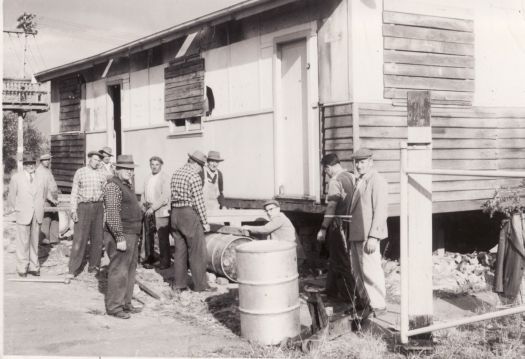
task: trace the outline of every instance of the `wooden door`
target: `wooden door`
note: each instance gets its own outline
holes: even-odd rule
[[[307,62],[306,39],[295,41],[279,45],[280,69],[280,105],[281,109],[279,118],[277,118],[277,125],[279,133],[277,147],[279,170],[279,195],[292,197],[309,195],[309,173],[308,142],[307,101]]]

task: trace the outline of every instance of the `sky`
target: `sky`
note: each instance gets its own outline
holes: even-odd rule
[[[181,23],[246,0],[3,0],[3,30],[16,30],[17,18],[25,12],[35,14],[38,34],[34,37],[30,35],[27,40],[26,63],[26,76],[99,53]],[[25,37],[3,33],[3,63],[4,77],[22,77],[24,72],[23,67]]]

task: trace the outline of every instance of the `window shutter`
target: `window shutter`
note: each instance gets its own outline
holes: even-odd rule
[[[194,117],[205,116],[205,105],[204,97],[205,93],[204,76],[204,59],[199,57],[193,57],[183,60],[170,62],[169,66],[165,70],[165,120],[169,121]]]
[[[383,11],[384,62],[384,97],[392,100],[393,104],[406,106],[407,91],[414,90],[430,90],[432,103],[437,104],[467,106],[471,105],[474,92],[474,25],[472,20],[449,18],[397,12]]]
[[[73,77],[64,78],[59,81],[60,104],[59,125],[59,132],[80,131],[81,92],[81,84],[76,76],[71,76]]]

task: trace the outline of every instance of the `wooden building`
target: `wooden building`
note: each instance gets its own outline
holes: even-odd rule
[[[232,206],[250,208],[258,205],[264,199],[279,195],[289,209],[317,212],[323,196],[323,181],[319,160],[322,153],[337,152],[349,169],[351,151],[362,146],[375,150],[377,166],[389,181],[391,215],[399,214],[399,145],[407,137],[406,114],[406,91],[430,89],[432,96],[433,168],[490,170],[523,168],[525,164],[525,36],[525,19],[521,2],[514,0],[247,0],[231,7],[173,27],[97,55],[44,71],[35,76],[40,81],[51,81],[52,143],[55,176],[65,190],[70,185],[74,171],[85,163],[85,152],[108,145],[118,153],[131,153],[140,165],[135,172],[138,189],[149,171],[148,160],[152,155],[161,155],[168,173],[182,165],[192,150],[218,150],[226,160],[220,165],[225,177],[225,192]],[[482,201],[491,196],[497,186],[515,183],[507,180],[443,176],[433,176],[434,213],[478,209]]]

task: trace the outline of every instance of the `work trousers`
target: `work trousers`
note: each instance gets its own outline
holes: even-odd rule
[[[364,252],[364,241],[357,241],[355,242],[350,242],[352,272],[356,280],[357,291],[363,296],[365,295],[368,297],[370,306],[375,309],[381,309],[386,307],[386,303],[385,298],[386,294],[385,279],[381,263],[381,256],[379,246],[373,253],[369,254]]]
[[[54,212],[45,212],[43,218],[41,228],[41,232],[43,236],[49,243],[53,244],[59,242],[58,236],[59,228],[58,213]]]
[[[40,226],[34,214],[30,224],[26,225],[21,224],[17,224],[16,258],[17,260],[16,269],[18,273],[23,274],[28,271],[38,271],[40,267],[38,257],[38,247]]]
[[[73,244],[71,250],[69,264],[69,274],[77,275],[83,263],[84,258],[88,241],[90,242],[89,257],[89,268],[99,268],[102,254],[103,234],[103,222],[104,210],[102,202],[92,202],[88,203],[79,203],[77,210],[78,220],[74,226]]]
[[[173,207],[171,214],[171,232],[174,239],[175,246],[174,263],[175,280],[174,287],[179,289],[188,287],[187,267],[189,263],[195,291],[202,291],[208,288],[206,270],[206,247],[203,228],[198,215],[192,207]]]
[[[123,306],[130,306],[135,282],[135,276],[138,258],[138,234],[124,234],[126,242],[126,251],[117,251],[116,242],[112,235],[107,230],[104,234],[107,247],[107,253],[110,260],[108,271],[106,302],[106,310],[108,314],[114,314],[123,310]]]
[[[334,221],[329,228],[327,235],[327,243],[329,252],[328,273],[327,272],[326,288],[327,294],[333,297],[343,299],[351,302],[354,306],[357,304],[356,299],[358,293],[356,293],[355,279],[353,277],[351,268],[349,251],[345,243],[346,239],[341,232],[339,225]]]
[[[145,228],[145,241],[144,245],[145,257],[145,262],[153,263],[155,259],[154,246],[155,232],[156,230],[159,244],[160,262],[160,267],[170,266],[171,253],[170,249],[169,236],[170,227],[169,223],[170,217],[155,217],[154,215],[148,218],[145,218],[144,224]]]

